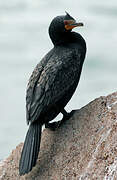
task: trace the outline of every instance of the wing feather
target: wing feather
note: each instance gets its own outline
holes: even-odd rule
[[[52,56],[50,59],[44,67],[39,64],[34,71],[38,73],[33,73],[32,76],[29,81],[29,85],[27,91],[27,102],[26,100],[27,106],[27,123],[32,122],[36,120],[39,116],[42,111],[43,113],[45,109],[49,106],[56,103],[68,90],[74,83],[78,78],[79,74],[81,70],[81,64],[80,56],[73,56],[69,51],[68,54],[64,59],[64,60],[59,59],[59,57],[54,57],[54,61]]]

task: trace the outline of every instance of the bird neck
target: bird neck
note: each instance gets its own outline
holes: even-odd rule
[[[50,38],[54,45],[54,46],[63,44],[68,42],[69,38],[70,32],[61,32],[63,33],[59,32],[49,32],[49,34]]]
[[[86,44],[84,39],[83,38],[79,33],[69,31],[67,32],[60,33],[59,31],[59,33],[55,32],[49,32],[50,37],[54,45],[55,46],[60,45],[58,46],[63,45],[73,43],[79,44],[83,46],[85,48],[86,48]]]

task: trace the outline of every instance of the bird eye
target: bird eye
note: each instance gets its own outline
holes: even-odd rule
[[[67,25],[69,24],[69,21],[68,20],[64,20],[64,24]]]
[[[77,21],[73,20],[64,20],[64,25],[68,25],[73,24]]]

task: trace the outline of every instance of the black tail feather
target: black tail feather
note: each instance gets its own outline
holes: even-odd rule
[[[36,164],[36,160],[37,160],[40,147],[41,133],[42,125],[40,125],[37,121],[36,123],[32,123],[30,126],[25,139],[24,146],[22,152],[20,161],[19,166],[19,174],[22,175],[26,174],[27,173],[32,170],[32,169],[35,165]]]

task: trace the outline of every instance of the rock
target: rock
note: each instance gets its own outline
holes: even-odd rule
[[[3,180],[94,180],[98,179],[109,180],[117,180],[117,92],[116,92],[106,97],[102,97],[98,98],[91,102],[87,105],[74,113],[73,117],[63,124],[59,129],[55,131],[51,131],[45,128],[42,134],[41,147],[37,164],[29,174],[20,177],[18,174],[18,167],[20,155],[23,143],[17,146],[15,150],[13,150],[11,154],[0,166],[0,179]]]

